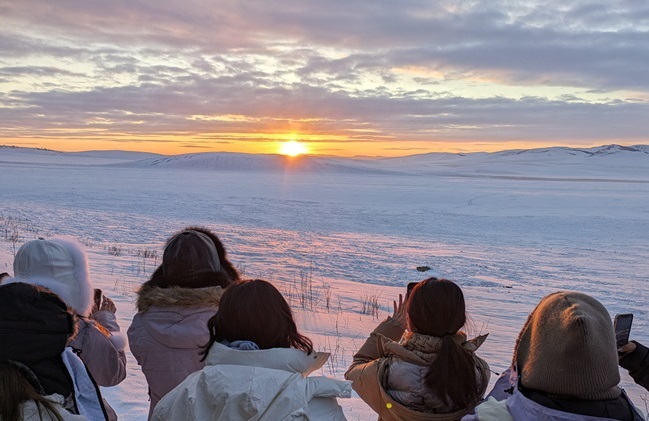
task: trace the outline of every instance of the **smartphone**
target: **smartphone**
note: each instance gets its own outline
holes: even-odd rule
[[[100,289],[94,289],[94,301],[97,309],[99,309],[101,305],[102,299],[102,290]]]
[[[409,296],[412,290],[416,285],[420,283],[421,282],[411,282],[407,284],[407,289],[405,298],[407,299]]]
[[[633,319],[633,314],[628,313],[626,314],[617,314],[614,320],[614,324],[616,339],[616,344],[618,348],[628,343]]]

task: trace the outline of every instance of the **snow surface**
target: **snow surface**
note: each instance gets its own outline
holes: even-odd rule
[[[469,334],[491,333],[479,353],[498,373],[508,366],[517,334],[530,311],[544,295],[563,288],[589,293],[604,303],[612,314],[631,311],[635,316],[632,337],[648,344],[647,313],[649,270],[649,146],[608,146],[588,149],[556,148],[468,154],[432,154],[390,159],[352,159],[233,154],[191,154],[171,157],[115,151],[73,154],[22,148],[0,148],[0,271],[12,272],[13,251],[28,239],[56,234],[73,235],[87,244],[94,284],[116,301],[120,326],[126,330],[135,312],[135,291],[159,262],[165,238],[188,225],[204,225],[218,233],[244,277],[269,279],[283,291],[296,313],[300,329],[314,340],[318,348],[333,353],[322,374],[341,378],[356,351],[376,324],[390,313],[392,300],[405,290],[406,282],[422,280],[431,273],[452,279],[463,287],[471,320]],[[120,385],[102,391],[123,420],[145,420],[148,406],[146,382],[130,352],[127,379]],[[357,397],[340,402],[350,420],[375,420],[375,414]],[[622,369],[623,385],[643,412],[647,395]],[[375,298],[379,304],[378,315],[362,309]],[[432,272],[418,273],[417,266],[430,266]]]

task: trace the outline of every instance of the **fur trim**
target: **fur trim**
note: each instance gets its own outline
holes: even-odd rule
[[[84,316],[88,316],[92,308],[94,290],[90,281],[89,271],[87,258],[83,246],[74,239],[66,237],[55,237],[48,240],[65,248],[70,254],[73,260],[74,268],[74,285],[63,283],[56,279],[41,277],[32,277],[28,279],[20,278],[11,278],[2,282],[5,284],[19,282],[28,283],[34,285],[38,285],[48,289],[58,295],[64,303],[78,314]]]
[[[177,306],[181,307],[202,306],[218,306],[223,290],[221,286],[201,288],[185,288],[177,287],[161,288],[143,284],[138,291],[137,306],[138,311],[145,311],[154,306],[161,307],[166,307]]]
[[[70,237],[54,237],[49,240],[66,248],[73,258],[75,266],[74,276],[78,283],[79,290],[75,291],[73,290],[69,291],[70,301],[63,299],[66,303],[81,315],[86,316],[90,315],[94,300],[94,289],[91,283],[87,255],[82,244]]]
[[[118,351],[124,351],[126,347],[127,341],[127,337],[125,333],[121,332],[111,332],[110,340],[115,347]]]

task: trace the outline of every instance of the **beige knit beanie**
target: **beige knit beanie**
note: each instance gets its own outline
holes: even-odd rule
[[[601,400],[618,398],[622,390],[617,386],[620,381],[614,331],[610,316],[606,309],[599,301],[585,294],[569,291],[562,291],[545,296],[530,315],[520,333],[514,353],[514,362],[518,367],[521,382],[523,386],[550,394],[588,400]]]

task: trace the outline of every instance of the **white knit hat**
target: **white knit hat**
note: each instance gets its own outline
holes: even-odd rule
[[[514,354],[514,361],[518,368],[522,386],[550,394],[588,400],[601,400],[617,398],[621,394],[615,336],[610,315],[604,306],[594,298],[582,293],[569,291],[562,291],[545,296],[530,315],[519,336]]]
[[[29,241],[19,248],[14,260],[14,277],[2,283],[22,282],[45,287],[58,295],[65,303],[79,314],[85,316],[89,315],[93,302],[93,290],[90,280],[87,259],[83,247],[77,242],[71,239],[58,237],[49,240],[41,239]]]

